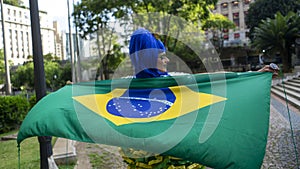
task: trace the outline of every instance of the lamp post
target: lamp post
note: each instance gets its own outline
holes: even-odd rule
[[[73,51],[73,42],[72,33],[71,26],[70,9],[69,0],[67,0],[68,17],[68,21],[69,35],[69,49],[70,55],[71,65],[72,81],[72,82],[76,82],[75,66],[75,63]]]
[[[33,54],[34,70],[34,81],[37,101],[38,101],[43,98],[46,94],[46,85],[45,78],[44,65],[42,51],[41,35],[40,28],[39,12],[38,8],[38,4],[37,0],[29,0],[30,8],[31,27],[32,37]],[[40,168],[43,169],[47,169],[49,168],[48,159],[52,154],[51,136],[39,136],[38,139],[40,147]]]
[[[1,2],[1,16],[2,26],[3,42],[3,47],[4,59],[5,65],[6,81],[6,95],[10,95],[11,93],[11,86],[10,73],[8,60],[6,52],[6,40],[5,35],[6,37],[5,30],[5,20],[4,13],[3,0],[0,0]]]

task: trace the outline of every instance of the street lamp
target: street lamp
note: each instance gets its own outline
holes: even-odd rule
[[[11,86],[10,73],[8,60],[6,52],[6,45],[5,34],[6,36],[5,31],[5,22],[4,13],[3,0],[0,0],[1,2],[1,14],[2,26],[3,42],[3,47],[4,59],[5,65],[6,81],[6,95],[10,95],[11,93]]]

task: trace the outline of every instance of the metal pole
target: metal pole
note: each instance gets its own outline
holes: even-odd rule
[[[74,65],[75,67],[74,62],[73,47],[72,48],[73,43],[72,36],[71,26],[70,19],[70,13],[69,0],[67,0],[68,15],[68,19],[69,35],[69,44],[71,64],[72,78],[72,82],[76,82],[75,68]]]
[[[77,64],[77,81],[80,82],[82,81],[81,68],[81,63],[80,52],[79,47],[78,32],[77,26],[75,23],[75,32],[76,44],[76,48]],[[75,16],[75,20],[77,24],[78,21],[78,16]],[[73,10],[75,5],[74,3],[74,0],[73,1]]]
[[[41,35],[40,30],[40,24],[39,15],[38,4],[37,0],[29,0],[30,6],[31,27],[32,37],[33,54],[34,70],[34,78],[36,97],[37,101],[38,101],[46,95],[46,86],[44,68],[43,58],[42,51]],[[40,146],[40,168],[43,169],[48,169],[49,167],[48,163],[48,159],[52,154],[51,136],[39,136],[38,139]]]
[[[4,59],[5,65],[6,81],[6,95],[10,95],[12,91],[11,92],[11,87],[10,72],[8,60],[6,50],[6,40],[5,35],[6,37],[5,28],[5,20],[4,13],[3,0],[0,0],[1,2],[1,14],[2,26],[3,42],[3,47]]]

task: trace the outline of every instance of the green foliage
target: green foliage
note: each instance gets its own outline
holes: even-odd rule
[[[46,84],[47,88],[50,88],[51,90],[55,90],[61,87],[59,84],[60,82],[58,78],[62,73],[61,68],[59,64],[60,63],[50,61],[46,61],[44,64],[45,76],[46,80]]]
[[[97,167],[103,165],[104,156],[100,156],[99,154],[95,153],[91,153],[87,156],[89,156],[91,164],[92,164],[92,166],[96,168]]]
[[[246,23],[246,24],[250,30],[250,37],[252,41],[254,38],[253,34],[254,32],[254,28],[258,26],[258,25],[261,21],[266,19],[269,18],[273,19],[276,13],[279,12],[284,16],[288,14],[290,12],[298,12],[296,11],[300,9],[300,0],[256,0],[255,2],[250,4],[250,9],[249,7],[248,13],[245,19]]]
[[[5,67],[4,53],[3,49],[0,49],[0,84],[6,83],[5,82],[6,73],[5,75],[6,72]],[[9,60],[8,63],[9,66],[12,66],[13,64],[11,60]]]
[[[225,30],[233,29],[236,27],[235,24],[226,17],[221,14],[211,14],[209,18],[204,22],[203,28],[204,30],[208,29],[212,32],[213,36],[213,37],[212,41],[216,48],[217,50],[218,48],[219,52],[222,50],[224,41],[223,36],[224,29]]]
[[[60,59],[58,57],[53,55],[54,54],[49,53],[43,56],[43,57],[45,61],[49,61],[58,60]]]
[[[49,61],[45,60],[44,65],[46,87],[51,90],[56,90],[60,88],[65,85],[66,81],[71,80],[71,68],[70,64],[60,64],[59,62],[55,61]],[[23,90],[31,90],[31,92],[34,88],[34,67],[33,62],[28,62],[23,65],[18,67],[15,72],[12,73],[12,83],[15,88],[20,88]]]
[[[121,154],[124,160],[128,165],[128,169],[163,169],[161,168],[168,169],[174,169],[178,168],[178,169],[182,168],[195,169],[203,169],[206,167],[205,166],[189,161],[174,157],[161,155],[154,155],[154,156],[147,152],[143,151],[139,151],[131,149],[121,149]]]
[[[295,42],[296,37],[300,37],[299,30],[300,32],[300,18],[297,13],[289,12],[285,17],[279,12],[276,14],[274,19],[267,18],[266,20],[262,20],[258,27],[254,28],[254,36],[255,38],[253,42],[254,46],[261,51],[264,50],[269,53],[273,53],[280,52],[283,62],[283,72],[290,72],[291,62],[291,56],[293,51],[294,51],[293,47]]]
[[[235,24],[226,17],[220,14],[211,14],[209,18],[204,22],[203,29],[214,29],[222,31],[222,30],[227,29],[232,29],[236,27]]]
[[[15,88],[22,88],[30,90],[33,90],[34,88],[34,73],[33,62],[28,62],[23,65],[18,67],[16,70],[16,72],[12,72],[12,76],[11,79],[12,83]]]
[[[217,0],[158,0],[160,1],[152,0],[139,0],[127,1],[119,0],[113,1],[91,0],[83,0],[75,5],[73,14],[75,25],[78,27],[80,35],[85,38],[94,33],[97,33],[98,43],[97,41],[99,52],[98,54],[101,61],[104,56],[111,55],[113,52],[110,47],[102,47],[108,44],[118,44],[101,41],[110,38],[110,33],[102,33],[109,29],[115,29],[110,27],[116,20],[123,25],[126,24],[121,36],[125,37],[125,43],[126,45],[130,32],[137,27],[144,27],[155,33],[158,33],[163,36],[159,37],[168,48],[168,50],[174,53],[178,56],[187,58],[187,62],[195,63],[195,59],[194,54],[189,58],[190,55],[183,52],[186,47],[185,45],[179,45],[178,41],[181,32],[201,32],[201,26],[199,21],[204,21],[209,17],[210,13],[209,9],[216,4]],[[102,65],[99,69],[100,74],[107,72],[105,59],[102,60]],[[109,69],[114,66],[108,64]],[[174,52],[179,50],[181,53]],[[109,48],[110,52],[106,52]]]
[[[4,54],[3,49],[1,49],[0,52],[0,84],[3,84],[5,81],[5,69]]]
[[[105,79],[109,79],[109,73],[111,73],[115,70],[125,57],[125,53],[124,55],[121,51],[121,46],[117,44],[114,44],[111,51],[108,51],[108,52],[105,57],[104,57],[102,61],[103,71],[105,78]]]
[[[121,18],[129,18],[133,13],[137,15],[148,16],[144,14],[151,12],[152,13],[156,12],[163,16],[170,15],[179,17],[184,19],[190,22],[196,23],[200,20],[204,20],[210,16],[209,7],[216,4],[217,0],[197,0],[199,1],[191,0],[170,0],[162,0],[158,1],[152,0],[145,0],[141,1],[139,0],[127,1],[119,0],[113,1],[91,0],[83,0],[76,5],[75,4],[73,15],[75,19],[75,23],[81,33],[82,37],[86,37],[90,34],[95,32],[106,25],[113,20]],[[149,17],[147,21],[145,18],[139,18],[140,22],[139,21],[140,26],[146,26],[143,24],[152,25],[156,21]]]
[[[4,0],[3,3],[15,6],[19,6],[23,5],[23,1],[21,0]]]
[[[23,120],[29,109],[29,104],[26,99],[26,98],[18,96],[3,96],[1,97],[0,98],[0,133],[2,133],[10,131],[17,128],[21,123]]]
[[[28,101],[30,106],[30,110],[37,102],[36,99],[36,95],[32,95],[29,99]]]

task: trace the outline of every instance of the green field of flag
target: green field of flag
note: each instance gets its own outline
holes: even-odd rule
[[[246,73],[224,73],[200,74],[144,79],[118,79],[102,81],[84,82],[66,86],[55,92],[48,95],[38,102],[30,111],[23,122],[18,134],[17,143],[21,144],[24,139],[35,136],[50,136],[61,137],[84,142],[97,143],[132,148],[165,155],[169,155],[205,165],[214,168],[236,168],[251,169],[260,168],[264,157],[267,140],[269,122],[270,102],[271,73],[248,72]]]

